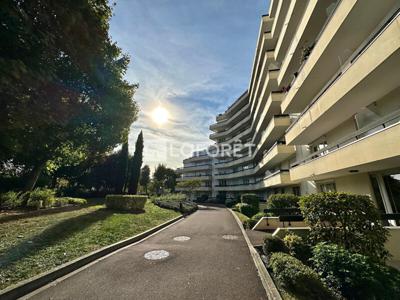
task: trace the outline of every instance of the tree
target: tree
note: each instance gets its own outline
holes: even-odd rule
[[[117,175],[115,179],[116,180],[115,191],[116,193],[120,194],[124,193],[126,184],[127,183],[128,167],[129,159],[128,142],[125,142],[122,146],[122,147],[118,154],[118,161],[116,165],[116,175]]]
[[[153,175],[153,179],[154,179],[160,182],[164,182],[164,181],[167,177],[168,171],[166,166],[162,164],[159,164],[156,168]]]
[[[177,187],[184,189],[184,192],[188,193],[189,195],[193,195],[194,191],[198,188],[201,187],[201,181],[199,180],[184,180],[186,181],[182,181],[177,184]]]
[[[147,193],[147,189],[148,185],[150,182],[150,169],[148,165],[145,165],[141,170],[140,178],[139,182],[142,187],[143,185],[146,195]]]
[[[170,168],[168,168],[164,165],[163,164],[159,164],[156,168],[153,177],[154,180],[160,183],[162,188],[166,188],[173,192],[175,191],[176,183],[176,179],[178,176],[174,170]]]
[[[123,79],[130,60],[111,39],[108,32],[112,10],[107,0],[63,2],[44,0],[42,1],[7,1],[2,4],[0,34],[2,42],[0,46],[0,153],[0,160],[23,166],[26,176],[25,190],[31,190],[45,167],[51,162],[67,157],[65,151],[68,147],[68,154],[76,157],[73,152],[80,153],[82,160],[90,160],[95,157],[111,151],[118,144],[127,138],[130,125],[136,118],[138,109],[136,104],[132,99],[137,86],[129,83]]]
[[[136,194],[137,192],[140,174],[142,164],[143,154],[143,135],[142,131],[141,131],[138,136],[135,147],[135,151],[130,163],[130,171],[128,185],[128,193],[131,194]]]

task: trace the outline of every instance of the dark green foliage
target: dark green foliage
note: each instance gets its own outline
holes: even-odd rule
[[[11,191],[4,193],[0,194],[0,210],[8,210],[17,208],[21,206],[22,206],[22,199],[20,193],[14,192],[15,191]]]
[[[275,253],[270,257],[269,264],[269,268],[271,268],[275,278],[280,285],[297,299],[302,299],[306,300],[315,299],[336,299],[333,295],[321,280],[316,272],[296,258],[284,253]]]
[[[301,261],[306,264],[309,264],[309,259],[311,258],[312,254],[312,250],[310,246],[304,241],[302,237],[293,233],[290,233],[285,236],[283,240],[288,250],[289,254],[295,257]]]
[[[141,168],[143,160],[143,135],[142,130],[139,134],[136,142],[135,151],[130,163],[129,170],[129,177],[127,186],[128,188],[128,193],[131,194],[136,194],[137,192],[138,187]]]
[[[314,268],[321,276],[324,282],[331,288],[339,292],[347,299],[398,299],[400,292],[400,272],[384,265],[372,261],[369,257],[359,254],[352,253],[340,246],[331,244],[320,243],[314,248],[312,262]]]
[[[117,176],[115,178],[115,193],[120,194],[124,193],[125,186],[127,181],[128,169],[129,159],[128,142],[124,142],[126,143],[123,143],[122,147],[118,154],[118,161],[116,165],[116,169],[115,172]]]
[[[225,206],[229,207],[230,208],[237,204],[239,202],[235,199],[228,199],[224,200],[225,202]]]
[[[194,202],[187,200],[187,199],[186,195],[182,194],[168,194],[166,195],[157,197],[153,199],[153,203],[158,206],[162,208],[173,209],[171,210],[179,211],[183,213],[191,213],[195,212],[198,208],[197,204]]]
[[[343,193],[320,193],[302,197],[300,201],[300,208],[307,222],[310,226],[311,230],[309,238],[314,243],[325,241],[329,243],[335,243],[355,253],[366,255],[377,261],[383,261],[388,255],[384,245],[387,239],[388,231],[381,225],[379,212],[369,197],[365,195],[355,195]]]
[[[249,204],[245,203],[239,203],[234,206],[238,209],[238,211],[241,213],[245,215],[250,218],[258,212],[258,209],[257,209],[253,206]]]
[[[268,198],[267,203],[267,207],[270,209],[294,208],[298,207],[299,197],[293,194],[273,194]]]
[[[52,207],[55,201],[55,193],[54,191],[50,189],[40,188],[36,188],[36,189],[30,192],[29,194],[29,198],[27,202],[27,206],[33,208],[39,209],[40,208],[47,208]]]
[[[257,213],[259,210],[259,199],[256,194],[242,194],[241,197],[241,203],[245,203],[251,205]]]
[[[150,169],[148,165],[144,165],[141,170],[139,182],[142,187],[143,185],[146,195],[147,193],[147,188],[150,182]]]
[[[250,218],[251,219],[246,220],[244,224],[246,228],[251,229],[256,225],[261,218],[265,216],[265,213],[261,212],[258,212]]]
[[[162,188],[164,189],[168,189],[170,192],[174,193],[176,185],[176,180],[178,176],[174,170],[170,168],[168,168],[164,165],[163,164],[159,164],[156,168],[155,173],[154,171],[153,177],[155,181],[160,183]],[[179,187],[180,186],[187,189],[190,194],[192,190],[197,187],[196,183],[195,186],[190,186],[192,185],[188,182],[196,182],[191,180],[189,181],[184,181],[179,183]]]
[[[145,205],[147,200],[147,196],[141,195],[107,195],[105,200],[105,204],[108,209],[122,210],[133,211],[143,211]]]
[[[82,162],[110,151],[118,144],[127,138],[130,125],[136,119],[138,108],[132,97],[137,87],[123,80],[130,60],[111,39],[109,35],[109,23],[112,13],[109,1],[103,0],[92,1],[78,0],[72,2],[43,0],[41,1],[6,1],[1,5],[0,48],[0,162],[11,162],[17,166],[23,166],[21,177],[24,176],[25,190],[32,190],[40,176],[46,173],[54,174],[62,167],[73,167]]]
[[[263,253],[268,257],[272,255],[273,253],[278,252],[288,253],[288,250],[283,240],[280,238],[271,234],[267,234],[264,240],[263,249]]]

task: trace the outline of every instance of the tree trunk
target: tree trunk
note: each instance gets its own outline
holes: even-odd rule
[[[44,163],[39,163],[39,164],[33,167],[32,171],[28,174],[25,186],[24,185],[23,191],[27,192],[28,191],[32,191],[34,188],[44,166],[45,166],[46,162],[42,162]]]

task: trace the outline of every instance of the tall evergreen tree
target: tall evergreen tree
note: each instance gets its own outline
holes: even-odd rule
[[[150,182],[150,169],[148,165],[145,165],[141,170],[140,179],[139,184],[144,187],[145,192],[147,195],[147,189],[148,185]]]
[[[130,163],[130,171],[128,185],[128,193],[131,194],[135,194],[137,193],[140,174],[142,164],[143,154],[143,135],[142,131],[141,131],[138,136],[135,147],[135,151]]]
[[[118,193],[124,193],[125,191],[125,186],[127,181],[128,169],[129,159],[128,142],[125,142],[122,146],[121,150],[119,152],[116,172],[115,185],[115,192]]]

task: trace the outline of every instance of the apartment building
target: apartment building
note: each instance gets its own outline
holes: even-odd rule
[[[210,194],[230,198],[245,192],[254,192],[265,198],[272,193],[287,192],[297,194],[306,194],[321,191],[341,191],[371,195],[381,210],[388,213],[400,213],[400,1],[396,0],[272,0],[268,15],[262,16],[251,76],[248,88],[226,111],[216,117],[216,123],[209,126],[213,132],[210,137],[219,153],[210,160],[211,189]]]

